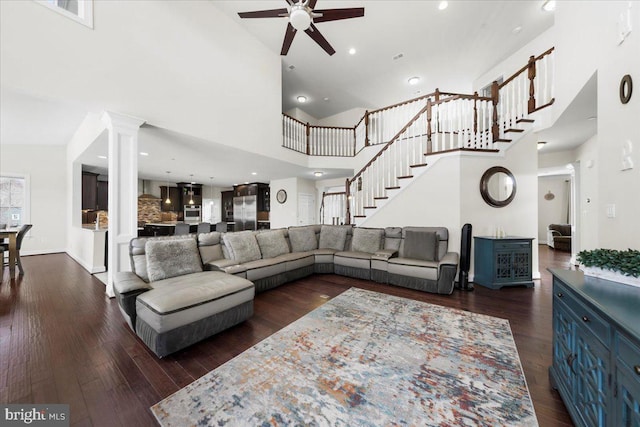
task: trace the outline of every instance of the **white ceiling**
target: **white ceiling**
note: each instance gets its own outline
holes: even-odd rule
[[[318,24],[318,28],[338,52],[330,57],[304,33],[297,34],[288,55],[282,59],[283,112],[295,106],[318,118],[325,117],[357,107],[378,108],[417,96],[416,91],[428,93],[437,87],[445,91],[471,91],[471,81],[553,25],[553,15],[541,10],[542,1],[450,1],[447,10],[439,11],[436,1],[349,1],[318,0],[319,9],[365,7],[365,17]],[[144,126],[139,133],[140,151],[150,152],[149,157],[139,157],[140,178],[165,181],[167,169],[171,171],[172,181],[210,182],[209,177],[215,176],[214,185],[224,187],[239,183],[294,177],[316,179],[311,169],[151,126]],[[88,112],[86,106],[72,105],[68,101],[48,99],[3,88],[0,92],[0,143],[5,144],[67,144]],[[595,116],[595,81],[591,81],[553,128],[539,135],[549,142],[545,150],[570,148],[582,142],[595,132],[595,121],[585,124],[586,117]],[[287,19],[239,19],[237,12],[286,7],[285,0],[210,1],[279,56]],[[106,152],[106,138],[101,138],[84,154],[82,163],[106,169],[107,161],[96,157]],[[325,169],[323,179],[346,176],[352,172],[342,169]],[[294,100],[298,94],[307,95],[309,102],[300,107]],[[407,79],[412,76],[422,77],[417,86],[408,86]],[[351,46],[358,50],[353,57],[346,52]],[[512,31],[517,25],[523,29],[517,34]],[[400,52],[404,56],[398,60],[391,59]]]
[[[541,10],[543,1],[450,1],[447,9],[438,11],[438,1],[351,1],[317,0],[316,9],[365,7],[365,17],[321,23],[316,26],[337,52],[331,57],[303,32],[297,32],[287,56],[283,56],[283,112],[297,106],[315,118],[322,118],[354,108],[379,108],[416,97],[416,92],[429,93],[437,87],[444,91],[463,92],[470,93],[473,80],[553,25],[553,14]],[[240,19],[237,12],[283,8],[288,3],[284,0],[229,1],[212,0],[214,4],[261,41],[276,54],[280,53],[287,24],[287,18]],[[413,76],[422,77],[419,85],[411,86],[406,81]],[[309,101],[301,107],[295,100],[298,95],[306,95]],[[355,55],[349,55],[348,50],[353,47],[358,51]],[[517,34],[512,31],[518,25],[522,30]],[[396,60],[392,58],[401,53],[403,58]],[[296,69],[288,70],[292,64]]]

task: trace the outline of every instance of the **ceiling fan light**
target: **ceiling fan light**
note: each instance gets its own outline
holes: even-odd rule
[[[415,85],[419,83],[420,79],[420,77],[415,76],[408,79],[408,83],[411,85]]]
[[[292,9],[289,17],[291,25],[297,30],[303,31],[309,28],[311,24],[311,17],[307,10],[301,7],[294,6]]]

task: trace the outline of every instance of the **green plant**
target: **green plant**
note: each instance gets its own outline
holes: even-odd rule
[[[640,251],[630,249],[623,251],[608,249],[583,250],[577,254],[577,260],[586,267],[596,267],[619,272],[627,276],[640,277]]]

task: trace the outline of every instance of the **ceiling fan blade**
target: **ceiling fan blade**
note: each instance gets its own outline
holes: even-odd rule
[[[288,11],[285,7],[280,9],[266,10],[259,11],[243,12],[237,14],[242,18],[263,18],[280,17],[284,17],[288,16]]]
[[[337,9],[315,10],[314,13],[321,13],[322,16],[313,18],[313,23],[318,23],[339,20],[352,18],[363,17],[364,15],[364,8],[347,8],[343,9]]]
[[[314,9],[317,2],[317,0],[310,0],[308,6],[312,11]]]
[[[289,23],[286,31],[281,51],[281,55],[287,55],[288,52],[293,40],[295,35],[298,31]]]
[[[312,23],[308,29],[304,31],[330,55],[336,54],[333,48],[329,43],[322,35],[314,24]]]

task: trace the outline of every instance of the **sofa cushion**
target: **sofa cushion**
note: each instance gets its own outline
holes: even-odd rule
[[[439,240],[437,234],[434,232],[408,230],[406,233],[404,249],[404,257],[407,258],[429,261],[438,261],[438,250]]]
[[[186,238],[179,240],[150,240],[146,242],[145,247],[148,277],[151,282],[178,276],[199,272],[203,270],[196,240],[192,238]]]
[[[366,228],[357,228],[359,227],[353,229],[353,234],[351,246],[352,251],[357,252],[375,253],[377,251],[381,248],[382,241],[382,237],[384,233],[384,229]]]
[[[199,250],[201,257],[203,263],[206,264],[212,261],[219,260],[224,258],[221,245],[217,243],[216,245],[206,246],[199,246]]]
[[[273,230],[258,233],[256,237],[262,256],[264,259],[276,257],[290,252],[288,244],[287,244],[283,230]]]
[[[255,293],[253,284],[245,279],[220,272],[205,271],[187,276],[170,278],[156,283],[154,289],[138,296],[136,306],[137,316],[151,326],[156,332],[161,333],[196,321],[253,299]]]
[[[417,278],[425,279],[434,281],[438,280],[438,262],[404,258],[389,258],[387,269],[389,274],[392,274]]]
[[[225,245],[229,251],[230,258],[240,263],[242,263],[257,260],[261,258],[261,252],[255,236],[252,231],[240,231],[242,232],[228,233],[224,234],[223,239]]]
[[[343,251],[345,248],[345,244],[347,236],[348,228],[344,226],[333,226],[323,225],[321,229],[319,243],[319,249],[334,249],[338,251]]]
[[[289,238],[291,245],[291,252],[305,252],[317,249],[318,247],[318,243],[315,232],[313,228],[305,226],[306,227],[289,227]]]

